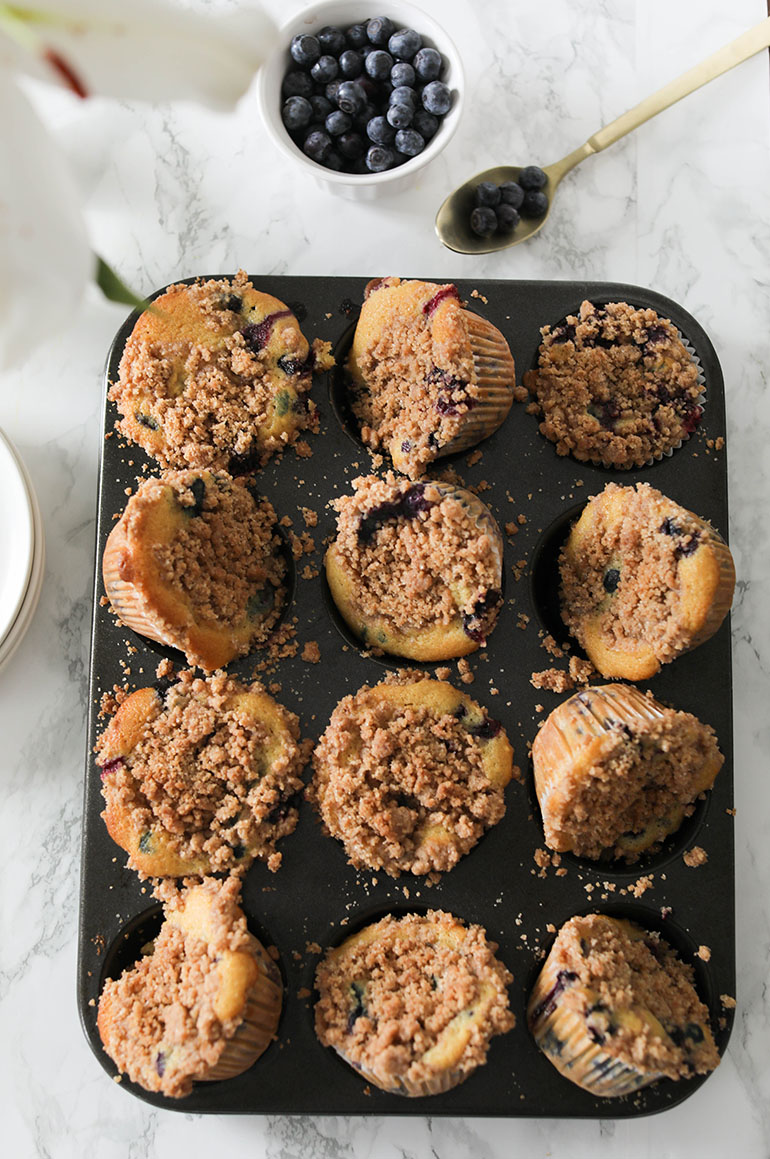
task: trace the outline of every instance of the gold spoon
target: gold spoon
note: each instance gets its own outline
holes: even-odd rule
[[[757,25],[651,95],[593,135],[581,146],[562,159],[544,167],[547,182],[543,189],[548,199],[548,208],[541,217],[522,219],[512,232],[494,234],[490,237],[479,237],[470,229],[470,214],[475,205],[475,189],[482,180],[499,184],[510,181],[517,181],[523,166],[498,166],[482,171],[459,187],[445,199],[436,217],[435,229],[440,241],[449,248],[460,253],[483,254],[510,247],[528,239],[540,230],[547,219],[559,182],[576,166],[588,157],[603,150],[683,98],[770,45],[770,16]]]

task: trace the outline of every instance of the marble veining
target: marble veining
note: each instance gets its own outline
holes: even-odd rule
[[[245,267],[256,273],[611,279],[650,286],[680,301],[708,330],[722,362],[726,380],[732,544],[740,577],[733,611],[739,1012],[726,1058],[707,1084],[682,1105],[652,1119],[586,1121],[423,1118],[201,1117],[152,1109],[112,1085],[91,1055],[77,1022],[75,975],[81,805],[102,369],[107,347],[125,313],[91,293],[66,335],[43,345],[1,383],[0,423],[24,456],[39,496],[49,546],[45,582],[35,622],[12,662],[0,675],[0,768],[3,784],[3,871],[0,889],[0,1095],[5,1153],[16,1159],[156,1159],[174,1153],[197,1159],[224,1152],[276,1159],[500,1159],[511,1154],[565,1159],[739,1154],[747,1159],[770,1156],[770,1004],[766,987],[770,937],[769,752],[770,746],[770,538],[767,529],[770,327],[770,219],[770,107],[766,52],[582,166],[565,181],[546,229],[528,245],[474,261],[442,249],[431,232],[434,213],[446,190],[491,163],[553,161],[664,82],[765,16],[765,0],[637,0],[443,1],[423,0],[463,47],[468,89],[466,114],[455,139],[412,191],[372,204],[343,203],[295,177],[271,149],[251,94],[226,118],[188,106],[151,110],[38,92],[34,96],[69,156],[84,195],[93,243],[139,291],[191,274]],[[298,0],[265,4],[280,22],[299,10]],[[231,9],[229,0],[197,0],[199,7]],[[41,337],[56,302],[41,306]]]

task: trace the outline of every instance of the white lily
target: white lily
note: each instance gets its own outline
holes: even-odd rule
[[[20,359],[40,337],[40,302],[57,304],[46,312],[46,331],[55,324],[62,328],[78,305],[98,266],[89,244],[76,186],[62,154],[18,86],[19,73],[68,88],[79,97],[94,95],[150,101],[191,100],[219,110],[232,108],[248,87],[274,41],[276,29],[264,12],[255,8],[213,18],[172,7],[159,0],[42,0],[42,4],[18,3],[0,5],[0,369]]]

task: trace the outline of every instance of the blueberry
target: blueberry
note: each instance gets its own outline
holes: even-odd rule
[[[365,62],[365,69],[367,74],[372,78],[376,80],[386,80],[390,75],[393,64],[393,60],[389,53],[378,49],[367,56]]]
[[[440,81],[436,80],[428,83],[422,91],[422,104],[427,111],[441,117],[450,110],[451,104],[451,93],[447,85]]]
[[[413,67],[418,77],[425,82],[429,82],[438,78],[441,71],[443,61],[441,55],[436,49],[429,47],[423,47],[418,51],[413,60]]]
[[[620,571],[616,568],[608,568],[604,574],[603,579],[603,586],[606,592],[612,594],[617,590],[620,580]]]
[[[317,38],[323,52],[328,53],[337,57],[342,53],[345,47],[345,36],[341,29],[330,26],[326,26],[317,33]]]
[[[426,498],[424,494],[424,485],[420,484],[415,484],[404,495],[400,503],[403,513],[406,518],[414,518],[417,514],[429,510],[433,505],[432,501]]]
[[[490,614],[502,601],[502,593],[497,589],[490,589],[483,598],[476,603],[470,613],[463,613],[463,630],[472,640],[480,642],[484,640],[490,628],[489,618]]]
[[[546,195],[540,191],[527,191],[523,200],[521,211],[522,215],[526,217],[540,217],[548,210],[548,199]]]
[[[361,49],[367,42],[367,32],[366,27],[362,24],[356,24],[349,27],[346,32],[346,40],[349,46],[355,49]]]
[[[417,95],[414,89],[407,86],[398,86],[392,90],[389,99],[389,105],[402,103],[408,105],[412,110],[416,110],[418,103]]]
[[[390,74],[390,80],[394,88],[402,86],[413,87],[415,83],[415,71],[411,64],[404,62],[398,62],[392,66]]]
[[[502,203],[495,208],[498,227],[498,231],[503,232],[510,232],[517,226],[520,220],[520,215],[517,209],[506,203]]]
[[[343,81],[339,79],[335,79],[325,86],[324,95],[333,107],[337,105],[337,96],[340,87]]]
[[[142,412],[137,410],[134,416],[139,424],[146,427],[151,430],[159,430],[159,423],[150,415],[147,415]]]
[[[369,40],[373,45],[377,46],[386,45],[395,31],[395,25],[392,20],[386,17],[375,17],[368,21],[366,27],[366,33]]]
[[[478,236],[484,238],[490,237],[496,232],[497,226],[497,220],[495,212],[491,207],[477,207],[472,210],[470,221],[470,226],[472,231]]]
[[[254,594],[248,598],[246,605],[246,610],[247,614],[250,619],[256,619],[264,617],[273,607],[275,596],[275,591],[271,586],[267,585],[257,589]]]
[[[422,38],[416,31],[407,28],[398,30],[392,34],[388,41],[388,50],[397,60],[411,61],[422,46]]]
[[[354,116],[363,111],[366,104],[366,96],[360,85],[353,81],[346,81],[341,82],[337,91],[336,102],[339,108],[344,112]]]
[[[296,132],[309,124],[313,116],[313,108],[311,102],[302,96],[292,96],[287,99],[282,108],[282,120],[286,128],[291,132]]]
[[[365,999],[365,983],[357,982],[350,983],[350,1008],[347,1025],[347,1032],[352,1033],[356,1022],[359,1018],[367,1015],[367,1009]]]
[[[417,156],[425,147],[425,141],[420,133],[411,128],[399,130],[396,134],[395,141],[397,150],[409,157]]]
[[[376,116],[367,123],[366,131],[369,138],[374,144],[381,145],[389,145],[393,142],[395,131],[384,116]]]
[[[418,109],[415,113],[412,125],[423,137],[426,141],[433,137],[437,131],[439,126],[439,120],[432,114],[423,109]]]
[[[666,329],[663,326],[657,325],[648,328],[645,343],[646,346],[653,346],[666,341],[669,335]]]
[[[361,53],[349,48],[339,56],[339,66],[340,72],[345,79],[354,79],[362,74],[364,69],[364,61]]]
[[[109,774],[117,771],[123,767],[125,763],[124,758],[120,756],[106,760],[101,767],[101,775],[102,779]]]
[[[338,61],[332,55],[322,55],[313,65],[310,71],[313,79],[319,84],[325,84],[335,79],[339,70]]]
[[[405,129],[412,123],[414,112],[412,108],[406,103],[395,103],[390,105],[387,112],[387,122],[396,129]]]
[[[467,730],[470,735],[478,739],[483,740],[493,739],[500,734],[502,727],[501,723],[497,720],[490,717],[484,716],[479,723],[470,725]]]
[[[288,355],[283,355],[277,359],[277,366],[288,376],[311,373],[314,363],[311,351],[311,355],[307,360],[303,360],[296,358],[292,358]],[[286,411],[281,412],[286,414]]]
[[[378,110],[375,105],[370,102],[367,102],[355,118],[355,125],[360,131],[365,131],[368,122],[378,115]]]
[[[560,344],[575,340],[576,334],[576,328],[574,324],[570,323],[565,323],[556,327],[552,332],[551,336],[552,340],[552,344]]]
[[[386,146],[372,145],[369,149],[366,155],[366,166],[369,171],[375,173],[382,172],[393,166],[395,158],[392,150]]]
[[[517,210],[521,208],[524,198],[524,190],[515,182],[511,181],[500,184],[501,201]]]
[[[308,68],[321,56],[321,47],[317,37],[306,34],[298,34],[292,40],[290,46],[290,53],[293,60],[302,67]]]
[[[501,195],[499,187],[492,182],[485,181],[480,183],[476,188],[475,193],[476,206],[486,206],[494,208],[501,202]]]
[[[206,496],[206,485],[204,481],[201,477],[197,477],[190,485],[190,490],[193,496],[194,504],[189,510],[191,516],[198,517],[202,514],[204,501]]]
[[[312,79],[307,73],[295,70],[286,74],[282,83],[282,93],[285,98],[293,96],[302,96],[309,99],[314,94],[314,87]]]
[[[331,139],[327,133],[322,130],[314,129],[308,134],[303,143],[302,148],[306,155],[316,162],[323,163],[331,150]]]
[[[352,119],[348,114],[344,113],[340,110],[333,110],[327,117],[325,121],[325,128],[327,133],[333,137],[337,137],[349,132],[352,128]]]
[[[220,303],[220,309],[236,313],[240,312],[242,308],[242,299],[237,295],[231,294]]]
[[[547,176],[541,168],[533,165],[525,167],[520,171],[518,183],[524,190],[541,190],[547,184]]]
[[[353,132],[339,137],[336,142],[337,148],[342,156],[349,161],[354,161],[363,156],[366,146],[363,138],[359,133]]]
[[[310,103],[312,107],[312,121],[316,123],[320,123],[324,122],[327,116],[332,112],[334,107],[330,101],[324,96],[319,95],[315,95],[310,98]]]
[[[677,536],[682,534],[682,529],[670,517],[666,517],[661,525],[659,529],[659,533],[669,536]]]

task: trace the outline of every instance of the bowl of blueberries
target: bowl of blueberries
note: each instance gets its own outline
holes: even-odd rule
[[[462,64],[451,39],[426,12],[402,0],[384,3],[377,10],[364,8],[358,0],[314,4],[289,22],[281,31],[280,43],[261,69],[258,92],[262,114],[274,144],[325,188],[351,199],[365,200],[406,188],[420,171],[441,152],[457,128],[462,108],[463,83]]]

